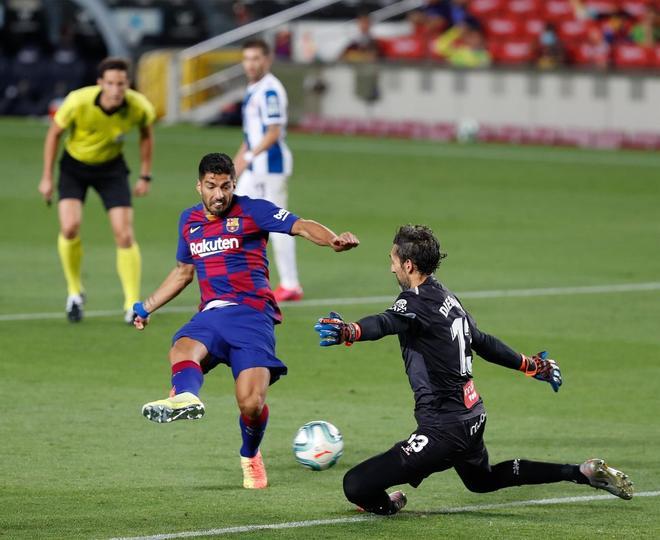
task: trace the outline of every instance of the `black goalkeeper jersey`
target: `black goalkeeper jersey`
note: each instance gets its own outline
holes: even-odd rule
[[[520,368],[521,356],[496,338],[480,331],[472,317],[462,306],[457,297],[431,275],[424,283],[417,287],[402,292],[391,307],[383,313],[365,318],[358,322],[362,329],[361,341],[378,339],[389,334],[398,334],[405,368],[415,399],[415,417],[419,425],[433,425],[469,419],[484,413],[484,406],[473,381],[472,372],[473,351],[489,361],[515,369]]]

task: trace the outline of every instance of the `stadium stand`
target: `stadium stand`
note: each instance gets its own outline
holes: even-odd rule
[[[403,24],[409,33],[376,38],[379,62],[430,62],[461,67],[501,66],[505,68],[632,70],[654,72],[660,70],[660,0],[425,0],[421,7],[392,19]],[[110,52],[94,20],[75,0],[52,2],[46,0],[0,0],[0,114],[44,115],[50,104],[76,86],[94,83],[94,65]],[[153,49],[181,48],[299,4],[299,0],[120,0],[98,0],[115,15],[119,30],[134,59]],[[353,21],[357,13],[373,12],[397,0],[345,0],[330,5],[308,16],[311,21]],[[278,58],[291,58],[296,36],[286,27],[277,34]],[[356,60],[355,55],[339,55],[336,60]],[[374,61],[368,54],[364,61]]]

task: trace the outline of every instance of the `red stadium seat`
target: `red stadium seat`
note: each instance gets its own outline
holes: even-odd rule
[[[533,19],[528,19],[522,22],[522,32],[523,36],[533,40],[536,40],[543,31],[546,23],[541,19],[535,18],[531,18]]]
[[[651,58],[654,66],[656,69],[660,69],[660,45],[656,45],[651,54]]]
[[[566,20],[575,19],[575,14],[573,8],[568,0],[548,0],[543,3],[543,18],[548,21],[556,23]]]
[[[510,15],[521,18],[538,17],[541,11],[540,8],[541,2],[538,0],[508,0],[505,7],[505,11]]]
[[[600,14],[605,14],[614,12],[618,7],[619,2],[612,0],[588,0],[584,3],[584,7],[588,10],[593,13]]]
[[[637,45],[631,44],[621,44],[614,47],[613,61],[614,65],[619,68],[645,68],[653,66],[652,54],[654,50]]]
[[[388,39],[384,39],[380,41],[383,53],[385,57],[395,59],[420,59],[426,57],[427,53],[427,47],[426,40],[418,37],[411,36],[407,37],[400,37]]]
[[[513,65],[530,63],[535,57],[535,47],[529,40],[511,40],[503,42],[495,42],[490,44],[489,49],[493,58],[495,63]]]
[[[485,25],[486,33],[489,39],[505,40],[517,37],[521,35],[521,26],[518,20],[512,17],[497,17],[488,19]]]
[[[642,0],[628,0],[621,3],[621,8],[625,11],[630,15],[636,18],[641,18],[646,12],[649,7],[649,2]]]
[[[585,38],[588,32],[588,22],[581,20],[567,20],[560,23],[558,27],[558,34],[561,41],[565,43],[577,42]]]
[[[593,44],[582,42],[571,48],[569,48],[569,54],[575,64],[582,65],[595,65],[605,61],[609,55],[609,47],[605,46],[594,46]]]
[[[472,0],[469,4],[469,9],[472,15],[478,19],[484,19],[500,15],[503,9],[503,0]]]

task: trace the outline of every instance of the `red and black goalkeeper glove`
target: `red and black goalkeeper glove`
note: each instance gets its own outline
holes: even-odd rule
[[[563,382],[561,372],[558,364],[553,360],[547,358],[547,351],[541,351],[536,355],[529,357],[522,355],[522,362],[519,369],[529,376],[541,381],[548,382],[556,393]]]
[[[330,312],[328,316],[320,318],[313,328],[319,333],[320,339],[319,346],[329,346],[344,343],[349,346],[354,342],[359,340],[361,333],[361,329],[358,323],[348,323],[344,322],[340,315],[335,312]]]

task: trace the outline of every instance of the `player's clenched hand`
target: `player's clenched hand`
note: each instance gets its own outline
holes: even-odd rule
[[[46,201],[49,205],[52,199],[53,189],[53,183],[52,178],[42,177],[38,187],[38,190],[42,197]]]
[[[133,311],[135,314],[133,321],[133,325],[139,330],[143,330],[149,322],[149,318],[150,314],[145,308],[143,302],[138,302],[133,305]]]
[[[555,392],[558,392],[559,388],[562,384],[563,380],[559,366],[555,360],[547,358],[547,351],[542,351],[531,357],[527,357],[523,355],[523,362],[520,369],[528,376],[534,377],[535,379],[549,383]]]
[[[358,246],[360,242],[358,238],[352,233],[348,232],[344,232],[339,235],[332,238],[331,242],[331,246],[334,251],[339,252],[349,250],[354,248]]]
[[[335,312],[330,312],[328,316],[320,318],[313,328],[319,333],[320,339],[320,346],[329,346],[344,343],[349,346],[355,341],[359,340],[361,333],[361,327],[356,323],[345,323],[339,314]]]
[[[140,178],[136,183],[133,191],[134,195],[138,197],[147,195],[149,193],[151,185],[150,182],[144,179]]]

